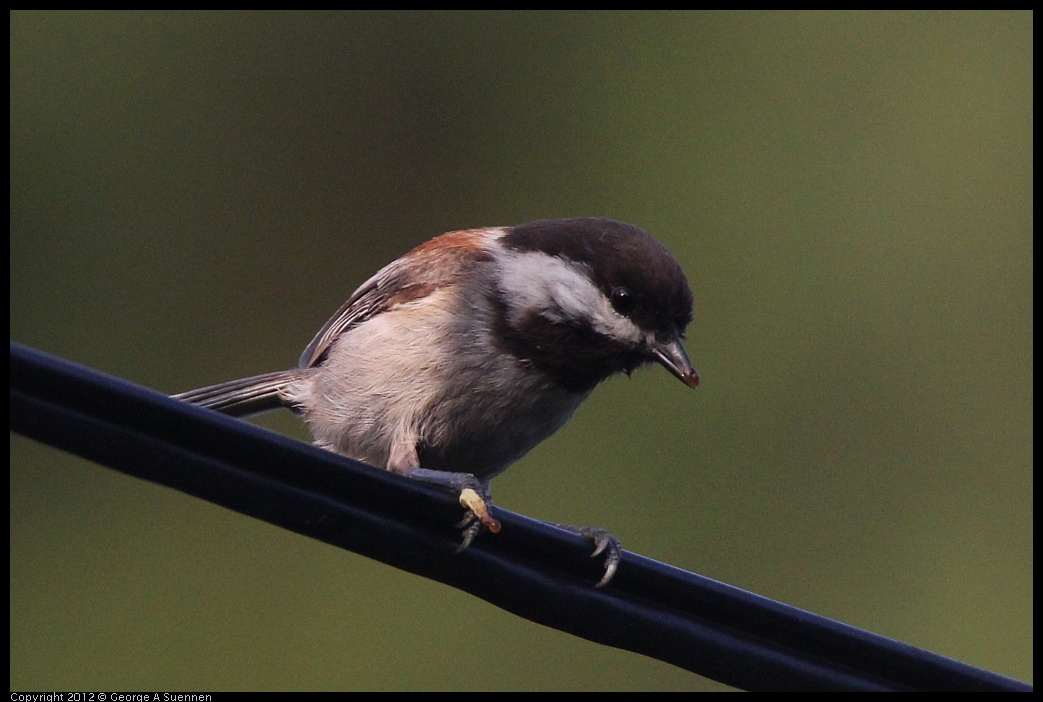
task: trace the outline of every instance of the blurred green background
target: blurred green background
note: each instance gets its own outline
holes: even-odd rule
[[[568,216],[610,216],[646,227],[675,252],[691,279],[697,307],[687,346],[704,384],[693,393],[659,368],[605,383],[567,427],[496,481],[497,504],[536,518],[608,527],[636,552],[1022,680],[1032,681],[1032,13],[374,13],[14,12],[11,17],[11,339],[168,393],[292,365],[320,325],[368,275],[416,244],[446,230]],[[11,440],[11,689],[720,689],[718,685],[662,663],[593,644],[516,618],[470,596],[13,436]],[[304,427],[284,413],[260,423],[306,440]]]

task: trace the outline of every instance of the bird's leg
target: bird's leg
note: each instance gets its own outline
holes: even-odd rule
[[[415,440],[409,439],[393,443],[387,466],[388,470],[405,475],[427,483],[449,487],[457,493],[460,504],[467,510],[464,518],[457,526],[462,529],[463,539],[458,551],[465,550],[484,527],[495,533],[501,529],[500,523],[490,515],[491,496],[489,483],[480,481],[471,473],[458,473],[420,468]]]
[[[491,498],[490,483],[478,480],[473,474],[431,470],[418,467],[419,459],[415,441],[398,441],[393,445],[387,466],[388,470],[425,482],[450,488],[457,494],[460,504],[467,510],[465,516],[456,526],[462,530],[462,541],[456,552],[464,551],[484,528],[494,533],[500,532],[501,524],[490,514]],[[600,589],[614,577],[622,558],[622,549],[620,541],[606,530],[592,527],[581,527],[551,523],[556,526],[589,539],[593,542],[594,548],[591,558],[605,553],[604,574],[595,587]]]

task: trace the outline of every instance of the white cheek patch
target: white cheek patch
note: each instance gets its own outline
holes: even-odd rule
[[[596,331],[609,337],[638,344],[644,336],[639,328],[629,319],[617,313],[607,298],[593,283],[582,265],[540,252],[511,252],[499,255],[502,273],[501,283],[505,293],[512,325],[518,325],[531,311],[538,310],[546,318],[555,322],[571,323],[582,322],[588,324]]]

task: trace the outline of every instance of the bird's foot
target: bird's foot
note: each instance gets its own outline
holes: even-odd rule
[[[622,558],[623,549],[620,540],[604,529],[592,527],[582,527],[560,524],[554,525],[589,539],[594,542],[594,550],[590,557],[596,557],[604,553],[604,572],[602,577],[594,587],[601,588],[611,581],[617,571]]]
[[[447,486],[457,491],[459,503],[467,510],[463,518],[456,526],[462,530],[462,540],[457,552],[464,551],[484,528],[495,534],[501,530],[500,522],[490,515],[491,498],[488,485],[480,481],[473,475],[466,473],[456,473],[415,468],[408,475],[425,482]]]

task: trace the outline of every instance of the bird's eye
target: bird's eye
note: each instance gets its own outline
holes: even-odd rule
[[[637,298],[630,290],[621,286],[613,289],[610,295],[610,300],[613,308],[619,313],[623,315],[627,315],[634,310],[637,304]]]

